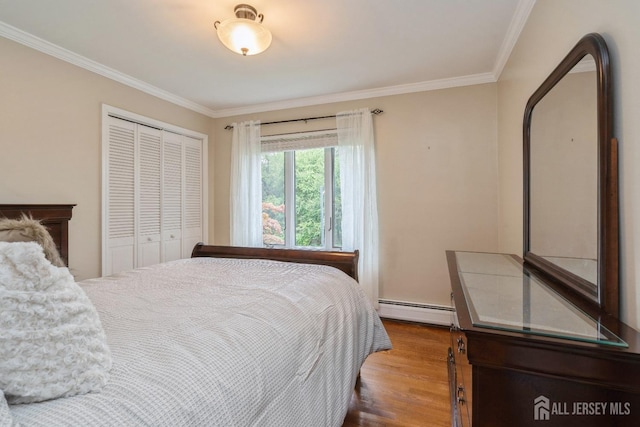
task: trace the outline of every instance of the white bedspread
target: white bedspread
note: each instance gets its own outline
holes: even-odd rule
[[[98,310],[112,351],[113,363],[110,380],[101,393],[70,397],[34,404],[11,406],[11,415],[24,426],[305,426],[340,426],[346,413],[359,368],[368,354],[390,347],[389,339],[377,315],[355,281],[338,270],[329,267],[256,260],[194,258],[155,266],[107,278],[87,280],[81,284]]]

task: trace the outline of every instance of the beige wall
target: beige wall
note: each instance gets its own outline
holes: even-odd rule
[[[103,103],[145,116],[211,135],[212,119],[208,117],[164,101],[24,46],[0,37],[0,175],[0,203],[76,203],[70,228],[70,268],[78,279],[98,276],[100,272],[101,252],[101,107]],[[210,135],[209,144],[211,154],[213,141]]]
[[[377,140],[382,254],[382,298],[448,305],[449,283],[443,251],[447,249],[496,250],[517,253],[522,252],[522,116],[527,99],[583,34],[597,31],[605,37],[611,50],[614,75],[615,133],[620,142],[621,226],[621,290],[623,318],[632,325],[640,327],[640,226],[640,136],[640,24],[640,3],[636,0],[538,0],[497,85],[493,84],[395,96],[215,120],[161,100],[0,37],[0,203],[77,203],[70,231],[70,266],[79,278],[97,276],[100,270],[100,110],[103,103],[209,135],[210,170],[209,203],[210,218],[209,235],[217,243],[228,243],[230,132],[222,129],[228,122],[253,118],[272,120],[328,114],[364,106],[384,108],[385,113],[375,119]],[[301,130],[328,125],[312,121],[308,126],[269,128],[270,132]]]
[[[232,131],[224,130],[224,126],[233,122],[254,119],[269,121],[316,116],[332,115],[340,111],[364,107],[384,109],[384,113],[374,118],[376,140],[381,253],[381,298],[435,304],[450,305],[450,285],[444,250],[451,249],[496,251],[498,245],[497,228],[497,151],[496,84],[482,85],[387,97],[242,116],[216,120],[215,172],[213,182],[215,186],[215,243],[229,244],[229,180]],[[335,127],[335,121],[325,120],[263,127],[263,134],[269,134]]]
[[[339,111],[366,106],[382,108],[386,112],[375,119],[377,139],[382,253],[382,298],[449,305],[449,282],[444,254],[444,249],[495,250],[497,246],[496,84],[491,84],[280,111],[250,116],[215,120],[159,99],[0,37],[0,95],[0,203],[76,203],[70,229],[70,267],[78,279],[98,276],[100,272],[101,224],[101,104],[106,104],[209,135],[209,240],[222,244],[229,242],[229,169],[231,132],[223,130],[226,124],[239,119],[258,118],[264,121],[333,114]],[[267,128],[272,133],[323,128],[333,124],[319,121],[303,125],[281,125]]]
[[[619,139],[620,147],[621,290],[622,318],[633,327],[640,328],[640,226],[640,145],[640,56],[637,51],[640,44],[640,3],[636,0],[538,0],[498,82],[498,155],[500,170],[500,251],[522,253],[522,119],[525,105],[529,97],[582,36],[591,32],[598,32],[606,39],[611,54],[614,82],[614,134]]]
[[[492,250],[520,253],[522,249],[522,116],[527,99],[582,35],[592,31],[603,34],[611,50],[615,83],[615,132],[620,141],[621,227],[621,287],[623,318],[632,325],[640,326],[640,290],[636,283],[639,279],[640,215],[640,147],[636,143],[640,138],[640,56],[636,54],[640,41],[640,2],[633,0],[538,0],[498,83],[342,103],[215,120],[164,101],[0,37],[0,203],[76,203],[70,234],[71,267],[80,279],[100,274],[100,110],[103,103],[209,135],[209,185],[210,240],[221,244],[228,243],[230,133],[222,128],[229,122],[251,118],[273,120],[329,114],[363,106],[384,108],[385,114],[375,118],[378,160],[382,255],[382,298],[448,305],[449,283],[443,251],[447,249]],[[328,123],[312,122],[305,126],[271,127],[269,133],[324,127]]]

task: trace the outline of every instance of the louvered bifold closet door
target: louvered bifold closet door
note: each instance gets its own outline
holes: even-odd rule
[[[169,261],[182,258],[182,225],[183,217],[182,213],[183,193],[183,185],[182,181],[183,171],[183,151],[182,136],[168,131],[163,131],[163,188],[162,207],[163,261]]]
[[[135,268],[135,151],[136,125],[126,121],[109,117],[106,153],[107,158],[105,162],[107,184],[105,197],[104,197],[106,221],[104,235],[107,241],[103,266],[103,275],[107,275],[117,272]]]
[[[138,156],[139,160],[138,175],[138,247],[138,257],[137,268],[156,264],[162,262],[161,253],[161,175],[162,165],[161,161],[162,139],[162,134],[161,130],[138,125]]]
[[[202,216],[203,208],[203,185],[202,178],[203,174],[202,167],[203,158],[202,141],[191,137],[184,136],[184,165],[185,171],[184,178],[184,224],[182,244],[184,257],[189,256],[195,245],[199,242],[203,241],[203,220]]]
[[[194,244],[204,240],[206,214],[205,180],[206,172],[206,141],[146,124],[142,124],[108,115],[104,120],[103,135],[103,276],[164,262],[190,257]]]

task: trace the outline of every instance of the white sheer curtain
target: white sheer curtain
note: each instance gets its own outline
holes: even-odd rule
[[[379,246],[375,154],[372,117],[368,108],[339,113],[336,117],[338,134],[338,148],[342,205],[342,249],[347,251],[360,250],[359,271],[359,282],[375,307],[378,307],[379,278],[378,259]]]
[[[260,121],[248,121],[239,123],[233,123],[233,129],[230,189],[231,195],[230,199],[231,245],[238,246],[250,246],[257,247],[262,246],[262,209],[261,170]]]

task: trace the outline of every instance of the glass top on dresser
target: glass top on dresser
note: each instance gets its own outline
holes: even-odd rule
[[[458,273],[473,326],[601,344],[622,347],[628,347],[627,343],[552,289],[541,280],[529,272],[511,256],[503,254],[468,252],[456,252]]]

